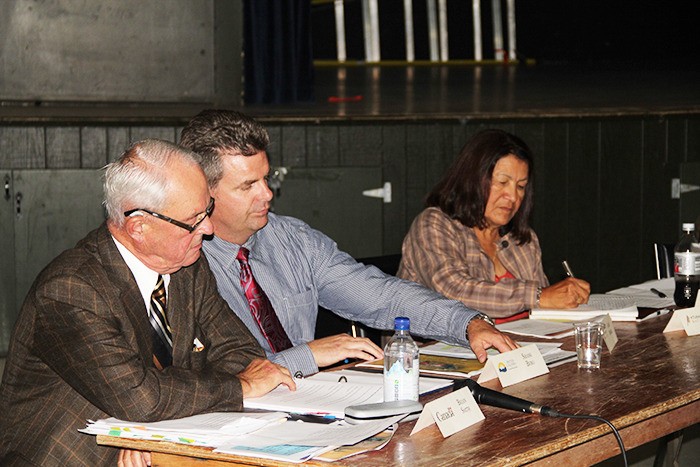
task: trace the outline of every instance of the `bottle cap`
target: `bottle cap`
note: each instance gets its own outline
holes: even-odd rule
[[[682,226],[682,230],[689,230],[694,231],[695,229],[695,224],[693,223],[683,223]]]
[[[410,319],[406,317],[396,317],[395,320],[395,330],[409,330],[410,328]]]

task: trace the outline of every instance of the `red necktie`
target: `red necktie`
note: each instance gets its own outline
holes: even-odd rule
[[[272,351],[277,352],[290,348],[292,345],[271,304],[266,294],[258,284],[254,278],[248,260],[249,249],[242,247],[239,250],[237,257],[241,267],[240,276],[240,281],[251,310],[252,315],[256,321],[263,335],[268,342]]]

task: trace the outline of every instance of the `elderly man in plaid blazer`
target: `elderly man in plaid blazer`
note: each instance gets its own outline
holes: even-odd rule
[[[109,219],[71,249],[64,252],[39,274],[25,301],[14,329],[0,391],[0,465],[87,466],[149,463],[148,454],[98,446],[93,437],[77,432],[88,420],[109,417],[143,422],[182,417],[205,412],[241,410],[243,398],[262,395],[282,383],[294,390],[294,383],[287,370],[264,359],[264,352],[217,292],[216,282],[200,252],[202,236],[213,232],[209,217],[213,207],[204,175],[190,152],[164,141],[146,140],[134,144],[116,161],[108,166],[105,175],[105,205]],[[169,341],[161,341],[155,334],[150,301],[156,279],[166,291],[164,321]],[[156,348],[165,342],[165,363]]]

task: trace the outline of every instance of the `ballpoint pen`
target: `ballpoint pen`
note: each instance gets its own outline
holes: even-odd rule
[[[654,311],[650,313],[644,317],[639,321],[641,321],[661,316],[668,314],[672,310],[670,310],[666,308],[660,310]]]
[[[666,298],[667,296],[666,294],[662,292],[655,288],[650,288],[650,291],[657,295],[661,298]]]
[[[573,278],[575,277],[567,261],[568,260],[564,260],[563,259],[562,264],[566,273],[569,277]]]

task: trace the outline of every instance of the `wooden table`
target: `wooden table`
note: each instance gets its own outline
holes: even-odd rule
[[[620,432],[627,450],[700,422],[700,336],[689,337],[682,331],[662,334],[670,315],[638,323],[616,322],[615,328],[620,339],[612,354],[604,350],[600,370],[589,372],[577,369],[576,363],[568,363],[551,369],[550,373],[503,389],[496,380],[483,385],[543,405],[548,405],[562,413],[598,415],[612,422]],[[389,465],[434,466],[455,465],[503,466],[530,464],[535,465],[589,465],[620,454],[618,445],[608,426],[593,420],[550,418],[485,406],[480,406],[487,419],[444,439],[435,425],[411,437],[410,432],[415,422],[402,423],[391,442],[381,450],[357,455],[332,465]],[[153,451],[153,465],[203,465],[194,458],[212,459],[205,464],[215,466],[246,465],[282,465],[278,462],[211,453],[208,449],[167,443],[140,441],[98,435],[97,443]],[[564,340],[563,349],[573,350],[574,343],[572,337]],[[445,395],[444,391],[427,397],[423,402]],[[326,463],[310,461],[311,465],[331,465]]]

